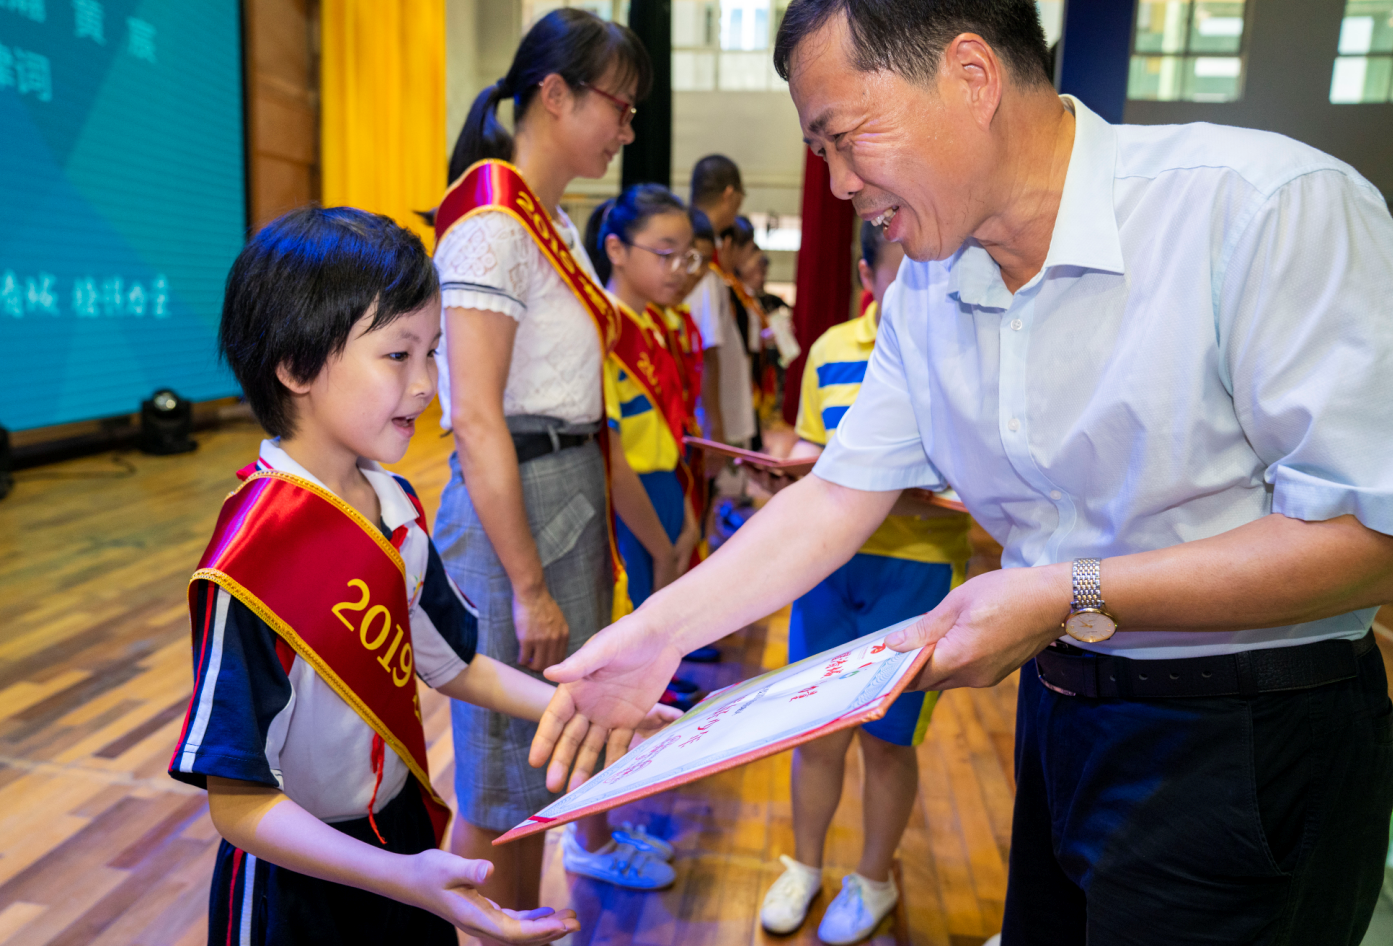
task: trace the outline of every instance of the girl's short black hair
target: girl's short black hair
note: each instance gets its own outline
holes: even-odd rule
[[[613,268],[604,245],[607,237],[614,233],[624,244],[629,244],[632,238],[650,218],[659,214],[672,212],[685,213],[686,209],[678,197],[668,188],[656,183],[642,183],[629,186],[618,198],[611,198],[597,207],[588,219],[585,235],[585,246],[602,284],[608,283]]]
[[[387,217],[348,207],[321,208],[310,206],[291,211],[266,226],[249,241],[234,262],[227,280],[219,334],[219,354],[233,371],[256,418],[272,436],[290,436],[296,427],[290,392],[276,376],[282,364],[296,380],[309,381],[318,375],[330,357],[343,351],[354,325],[372,308],[371,331],[384,326],[404,314],[421,308],[440,294],[436,270],[419,237]]]

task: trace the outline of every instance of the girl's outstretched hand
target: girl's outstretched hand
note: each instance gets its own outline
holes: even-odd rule
[[[581,928],[573,910],[556,911],[549,907],[525,911],[503,909],[480,893],[476,887],[487,879],[493,868],[489,861],[465,859],[441,850],[431,849],[411,857],[412,875],[405,885],[413,892],[412,901],[470,934],[521,946],[549,943]]]

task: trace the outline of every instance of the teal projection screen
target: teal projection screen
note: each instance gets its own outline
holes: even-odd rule
[[[238,393],[237,384],[216,358],[215,343],[224,277],[242,243],[246,227],[240,17],[237,0],[0,0],[0,425],[17,430],[132,412],[159,387],[171,387],[186,399],[203,400]]]

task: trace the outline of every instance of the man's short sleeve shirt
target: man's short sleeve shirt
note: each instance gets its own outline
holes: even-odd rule
[[[1393,223],[1380,193],[1344,163],[1278,134],[1212,125],[1112,126],[1067,96],[1077,119],[1074,146],[1051,243],[1042,271],[1012,295],[987,251],[971,240],[943,262],[905,262],[885,299],[880,335],[860,394],[815,470],[823,479],[870,491],[951,482],[978,521],[1004,545],[1003,565],[1018,567],[1146,551],[1219,534],[1273,512],[1311,521],[1352,514],[1370,529],[1393,535],[1393,333],[1389,330],[1388,287],[1393,284]],[[1361,636],[1370,625],[1372,610],[1297,625],[1232,633],[1140,632],[1122,634],[1092,649],[1144,657],[1179,657]]]

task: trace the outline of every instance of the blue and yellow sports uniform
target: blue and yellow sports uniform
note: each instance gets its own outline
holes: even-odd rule
[[[866,634],[931,610],[964,576],[970,549],[967,539],[971,518],[963,514],[939,518],[890,515],[852,559],[793,604],[789,635],[789,662],[844,644]],[[873,303],[863,316],[830,328],[811,346],[804,374],[796,432],[800,438],[826,447],[859,392],[874,347],[877,330],[877,308]],[[882,719],[863,726],[870,734],[896,745],[917,745],[922,741],[937,694],[903,693]]]
[[[604,369],[604,398],[611,435],[620,436],[626,460],[639,477],[670,540],[675,542],[681,532],[685,517],[685,497],[676,471],[679,460],[678,445],[662,412],[613,354],[606,358]],[[653,571],[652,557],[621,519],[616,519],[616,541],[627,572],[629,596],[635,609],[652,593]],[[622,314],[653,330],[660,341],[667,338],[665,327],[654,323],[649,310],[637,314],[621,305]]]

